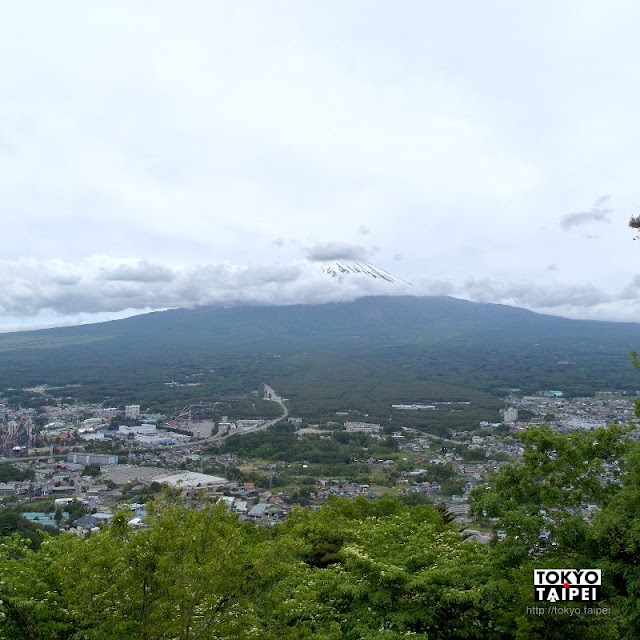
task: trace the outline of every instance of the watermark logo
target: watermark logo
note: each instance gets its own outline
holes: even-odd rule
[[[569,601],[586,602],[592,602],[600,599],[601,578],[601,569],[535,569],[533,577],[536,602],[565,602]]]

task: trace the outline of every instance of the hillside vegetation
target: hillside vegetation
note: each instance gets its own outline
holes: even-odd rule
[[[120,405],[133,402],[169,412],[191,401],[209,400],[259,389],[265,380],[289,400],[295,414],[315,420],[349,409],[383,420],[390,418],[391,404],[442,401],[464,401],[472,404],[440,412],[433,423],[452,428],[481,419],[496,419],[508,388],[519,387],[526,393],[550,388],[563,390],[566,395],[589,395],[600,389],[636,390],[637,381],[628,365],[630,351],[640,343],[640,325],[579,321],[540,315],[516,308],[435,297],[381,297],[343,303],[274,307],[201,308],[160,312],[107,323],[0,336],[0,388],[16,390],[8,394],[14,403],[43,402],[42,398],[20,390],[38,384],[77,386],[51,391],[51,395]],[[424,422],[424,416],[408,416],[405,411],[403,421]],[[174,381],[199,385],[167,387],[165,383]]]

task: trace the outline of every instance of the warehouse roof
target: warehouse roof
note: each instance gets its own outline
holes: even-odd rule
[[[226,482],[225,478],[195,472],[183,471],[178,473],[166,476],[159,476],[155,478],[155,481],[178,488],[188,488],[207,487],[225,484]]]

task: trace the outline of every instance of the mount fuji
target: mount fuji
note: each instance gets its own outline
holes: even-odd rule
[[[319,271],[332,277],[341,282],[346,278],[370,278],[391,283],[399,283],[411,286],[410,283],[380,268],[363,261],[341,260],[337,261],[315,263]]]

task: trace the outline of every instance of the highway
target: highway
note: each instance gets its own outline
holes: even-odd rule
[[[260,431],[265,430],[279,422],[285,419],[289,416],[289,411],[282,398],[267,384],[263,383],[265,391],[264,399],[278,403],[283,411],[282,415],[274,419],[267,421],[261,425],[256,427],[248,427],[240,430],[236,430],[232,433],[227,433],[223,435],[217,434],[203,439],[196,442],[192,442],[176,445],[171,448],[179,448],[198,447],[209,444],[220,444],[224,442],[226,438],[232,435],[243,435]]]

